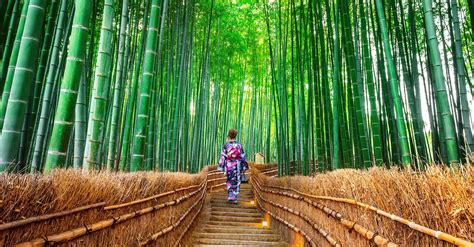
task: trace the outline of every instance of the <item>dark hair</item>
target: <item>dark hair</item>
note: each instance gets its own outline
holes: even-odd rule
[[[234,129],[230,129],[228,133],[228,137],[232,139],[235,139],[236,135],[237,137],[238,131]]]

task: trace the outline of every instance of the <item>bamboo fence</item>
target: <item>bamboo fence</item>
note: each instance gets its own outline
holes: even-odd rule
[[[456,237],[450,234],[432,229],[401,217],[387,212],[376,207],[358,201],[353,199],[342,198],[326,196],[317,196],[302,192],[290,187],[285,187],[266,184],[262,179],[265,181],[272,176],[268,176],[269,171],[260,169],[258,167],[252,170],[253,175],[252,180],[257,197],[257,199],[262,200],[276,207],[288,212],[301,216],[302,214],[294,209],[271,201],[262,197],[261,192],[279,196],[278,199],[282,201],[291,200],[291,205],[296,205],[303,201],[306,205],[322,212],[329,217],[333,218],[340,224],[350,231],[354,231],[361,236],[379,246],[397,246],[393,242],[377,233],[377,231],[371,230],[354,221],[349,219],[333,209],[321,203],[321,201],[328,201],[341,203],[356,206],[368,210],[389,220],[408,227],[415,231],[430,237],[452,244],[460,246],[474,246],[474,244],[467,240]]]
[[[81,243],[101,243],[105,244],[114,243],[129,244],[138,240],[137,244],[152,243],[166,235],[170,235],[165,242],[173,242],[178,243],[193,223],[196,216],[200,213],[208,187],[207,174],[198,184],[177,188],[144,198],[122,203],[107,205],[103,202],[88,205],[58,212],[41,215],[5,223],[0,225],[0,246],[17,244],[15,246],[44,246],[70,242]],[[145,227],[148,223],[153,222],[152,218],[162,222],[167,222],[174,217],[178,217],[177,221],[168,226],[164,227],[148,237],[146,232],[152,230]],[[96,214],[93,218],[101,219],[88,224],[87,221],[78,227],[76,222],[71,222],[70,217],[82,217],[83,214]],[[41,236],[28,241],[19,243],[14,241],[20,236],[31,236],[30,232],[39,227],[41,222],[41,229],[37,232],[32,232],[37,236]],[[124,227],[117,226],[134,219],[150,214],[143,225],[136,225],[139,221],[134,221]],[[50,235],[51,230],[48,231],[48,226],[53,226],[51,220],[54,220],[54,225],[61,225],[67,229]],[[131,225],[135,226],[132,232],[127,231],[126,238],[120,234]],[[114,238],[106,237],[115,230]],[[145,207],[135,209],[142,204],[146,204]],[[15,236],[10,236],[12,230],[15,230]],[[141,236],[128,236],[137,233]],[[155,205],[147,206],[154,201]],[[194,210],[193,217],[189,217]],[[165,217],[170,219],[160,220]],[[28,230],[28,234],[22,232]],[[207,172],[207,167],[203,172]],[[181,196],[183,192],[188,192]],[[168,200],[163,202],[163,198]],[[92,213],[92,209],[97,210]],[[103,220],[103,216],[108,217]],[[155,225],[159,227],[161,223]],[[200,207],[196,206],[201,203]]]
[[[355,232],[359,234],[366,239],[374,242],[378,246],[386,246],[393,247],[397,246],[396,244],[374,232],[369,230],[368,229],[353,221],[347,219],[339,213],[321,204],[316,203],[311,201],[306,198],[297,195],[284,192],[280,192],[269,190],[261,186],[257,178],[253,177],[253,183],[256,187],[257,194],[261,197],[260,191],[264,192],[283,196],[305,202],[317,209],[324,211],[328,217],[331,217],[337,220],[343,225],[350,231],[355,230]],[[307,216],[295,210],[282,205],[277,203],[272,202],[262,197],[263,200],[272,205],[299,216],[307,221],[308,224],[313,225],[315,229],[319,231],[328,241],[331,245],[336,246],[335,244],[339,244],[333,238],[329,236],[328,231],[320,227],[311,219]]]
[[[314,229],[320,233],[327,241],[331,246],[340,247],[340,243],[329,234],[327,230],[323,229],[322,227],[317,224],[307,216],[302,213],[295,210],[282,205],[270,201],[264,198],[260,193],[261,188],[256,180],[253,180],[256,186],[255,190],[257,199],[259,201],[259,205],[263,208],[265,208],[260,201],[261,200],[273,206],[281,209],[294,215],[299,217],[305,221]],[[302,236],[303,235],[313,246],[314,242],[308,234],[301,230],[301,226],[295,226],[292,230],[299,229],[297,232],[301,232]],[[290,224],[285,220],[283,220],[283,223],[288,226],[294,224]],[[264,211],[269,212],[268,208]],[[273,212],[271,215],[275,215]]]

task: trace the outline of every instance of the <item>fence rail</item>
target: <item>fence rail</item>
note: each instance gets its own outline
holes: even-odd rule
[[[72,215],[94,209],[98,209],[98,213],[112,212],[117,209],[127,209],[137,205],[158,200],[158,199],[165,198],[184,192],[191,191],[184,195],[159,204],[146,207],[116,216],[108,216],[108,218],[78,227],[41,237],[17,244],[16,246],[42,246],[68,242],[98,231],[118,225],[132,219],[158,211],[167,208],[175,206],[194,198],[196,194],[200,193],[199,197],[194,201],[192,205],[186,207],[184,212],[178,216],[178,220],[166,227],[158,231],[143,241],[138,242],[140,246],[155,241],[164,235],[172,231],[183,223],[191,214],[191,212],[195,211],[191,220],[185,227],[185,231],[179,234],[179,240],[183,237],[185,232],[190,228],[194,220],[201,211],[207,192],[214,190],[225,185],[225,177],[221,174],[215,171],[209,171],[199,184],[175,189],[137,200],[111,205],[107,205],[103,202],[87,205],[64,211],[41,215],[2,224],[0,224],[0,235],[6,234],[8,230],[22,226],[25,227],[34,223],[43,222],[53,219],[57,219],[61,220],[61,217]],[[221,178],[209,179],[212,176],[222,176]]]
[[[88,210],[105,206],[106,202],[101,202],[93,204],[79,207],[73,209],[67,210],[60,212],[36,216],[25,219],[20,220],[6,223],[0,225],[0,231],[11,229],[16,227],[23,226],[34,223],[48,220],[68,215]]]
[[[445,242],[460,246],[474,246],[474,244],[466,240],[454,236],[450,234],[435,230],[421,225],[398,216],[387,212],[373,206],[352,199],[310,195],[292,188],[263,184],[258,175],[269,177],[275,177],[267,175],[270,169],[265,170],[253,169],[256,175],[252,176],[252,181],[258,203],[263,210],[268,212],[260,202],[263,201],[275,207],[300,217],[310,225],[314,227],[314,223],[310,218],[294,209],[271,201],[262,196],[262,192],[274,195],[292,199],[303,202],[307,205],[324,213],[329,217],[334,219],[351,231],[353,230],[361,236],[379,246],[398,246],[386,238],[380,235],[375,231],[370,230],[360,224],[345,217],[340,213],[317,201],[330,201],[342,203],[360,207],[369,210],[394,222],[402,224],[418,232]],[[317,229],[328,241],[331,245],[335,246],[336,242],[331,242],[326,237],[324,229]],[[301,226],[295,226],[296,229],[301,229]],[[275,219],[280,220],[274,217]]]

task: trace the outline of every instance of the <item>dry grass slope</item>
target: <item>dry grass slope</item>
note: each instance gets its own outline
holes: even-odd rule
[[[181,173],[166,173],[144,172],[127,174],[123,173],[93,172],[86,174],[76,170],[57,170],[48,175],[38,175],[0,174],[0,224],[23,219],[30,217],[67,210],[86,205],[103,202],[107,205],[123,203],[140,199],[176,189],[200,184],[207,176],[207,168],[199,174],[193,175]],[[135,218],[118,225],[86,235],[73,241],[76,244],[86,246],[86,243],[95,243],[99,246],[109,246],[115,244],[123,246],[133,246],[178,220],[183,213],[198,199],[201,193],[197,193],[176,207],[167,208]],[[0,232],[0,246],[6,246],[44,236],[58,233],[95,222],[124,214],[179,198],[194,190],[179,192],[165,197],[131,206],[114,210],[103,211],[102,207],[81,212]],[[193,215],[197,212],[198,206],[195,211],[176,229],[162,237],[155,243],[159,246],[164,243],[175,243],[185,229]]]
[[[470,241],[474,242],[474,169],[470,166],[463,167],[455,170],[438,166],[430,166],[426,171],[419,173],[404,170],[394,169],[373,168],[367,171],[353,170],[340,170],[312,177],[303,177],[299,176],[279,178],[270,178],[257,173],[257,176],[264,185],[292,188],[305,193],[318,196],[328,196],[342,198],[351,198],[433,229],[445,232]],[[432,237],[425,235],[366,209],[353,205],[320,199],[316,201],[333,209],[350,219],[402,246],[447,245]],[[351,246],[364,246],[368,244],[365,239],[358,237],[356,233],[348,231],[334,219],[300,201],[266,193],[267,197],[273,201],[287,206],[312,217],[323,226],[344,245]],[[296,218],[275,209],[273,210],[282,217],[296,224],[304,224]]]

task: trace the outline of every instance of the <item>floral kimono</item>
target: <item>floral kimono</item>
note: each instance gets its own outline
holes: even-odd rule
[[[235,141],[231,141],[223,145],[220,157],[219,164],[219,170],[224,171],[227,178],[227,182],[228,200],[236,202],[237,196],[240,190],[241,176],[244,171],[248,169],[248,165],[245,159],[245,154],[242,146],[239,142]]]

